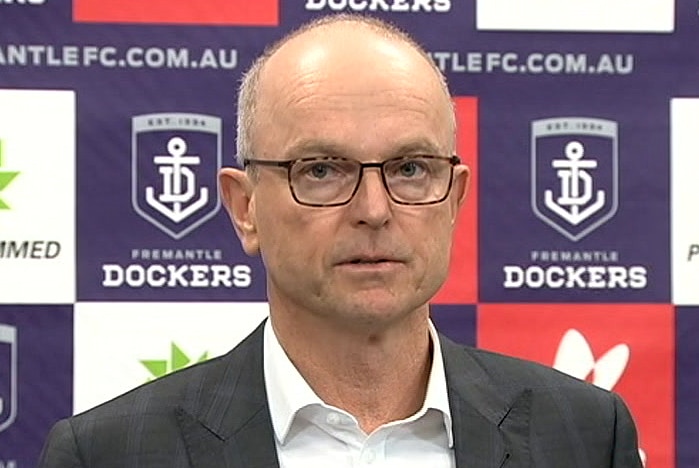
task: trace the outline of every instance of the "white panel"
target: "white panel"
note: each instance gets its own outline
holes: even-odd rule
[[[673,303],[681,305],[699,305],[699,183],[697,177],[699,173],[699,98],[672,99],[671,106],[671,183],[672,251],[672,269]]]
[[[0,209],[0,303],[72,303],[75,299],[75,98],[74,91],[24,90],[0,90],[0,143],[2,147],[0,173],[19,172],[0,193],[0,199],[10,208]]]
[[[482,30],[508,30],[606,32],[672,32],[674,28],[674,0],[499,0],[477,0],[477,29]]]

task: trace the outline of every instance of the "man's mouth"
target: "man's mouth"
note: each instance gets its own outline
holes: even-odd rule
[[[344,263],[357,264],[375,264],[387,262],[393,262],[394,260],[383,258],[375,258],[377,259],[371,258],[372,259],[366,258],[360,258],[356,259],[353,259]]]
[[[338,266],[363,267],[384,267],[395,266],[403,262],[398,258],[388,255],[362,255],[360,256],[354,256],[343,259],[337,264]]]

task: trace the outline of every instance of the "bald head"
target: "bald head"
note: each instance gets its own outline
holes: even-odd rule
[[[259,137],[274,118],[279,107],[310,99],[327,99],[324,84],[333,83],[334,89],[330,96],[341,94],[358,94],[356,101],[342,100],[344,106],[348,102],[362,105],[362,96],[380,92],[388,97],[401,90],[393,89],[392,83],[414,83],[426,91],[420,99],[429,100],[435,111],[445,116],[445,129],[450,135],[449,147],[443,150],[451,154],[454,150],[455,119],[451,101],[444,77],[423,49],[412,39],[394,26],[374,18],[342,14],[321,18],[302,27],[268,48],[242,77],[238,103],[238,127],[237,156],[240,164],[243,158],[260,157]]]

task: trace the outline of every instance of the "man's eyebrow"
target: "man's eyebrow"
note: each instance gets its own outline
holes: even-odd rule
[[[429,140],[423,139],[403,143],[391,152],[393,157],[408,155],[434,155],[445,156],[439,146]]]
[[[294,159],[306,157],[340,157],[351,158],[353,150],[342,145],[329,141],[317,139],[304,140],[290,146],[285,153],[285,159]],[[382,159],[389,159],[395,157],[417,155],[433,155],[446,156],[436,143],[426,139],[417,139],[400,143],[384,154],[378,156]]]

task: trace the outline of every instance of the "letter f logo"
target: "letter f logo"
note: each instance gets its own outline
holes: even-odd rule
[[[612,390],[621,377],[628,363],[630,352],[628,345],[624,344],[618,344],[606,352],[599,360],[595,360],[589,344],[581,333],[574,329],[569,329],[562,338],[557,351],[553,367],[558,370],[578,378],[584,380],[592,374],[592,383],[607,390]]]
[[[7,187],[10,183],[20,172],[6,172],[0,170],[0,192]],[[0,139],[0,169],[3,164],[3,143]],[[7,205],[0,197],[0,210],[5,209],[10,209],[9,205]]]

